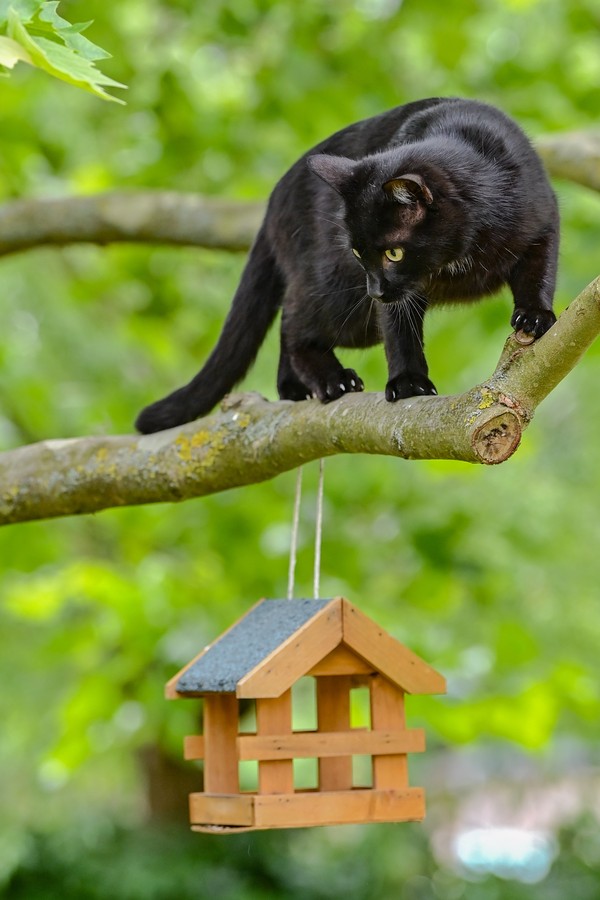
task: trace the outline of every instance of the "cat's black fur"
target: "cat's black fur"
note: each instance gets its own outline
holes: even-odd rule
[[[514,296],[513,327],[539,337],[556,321],[552,309],[559,235],[557,204],[541,163],[521,129],[498,109],[471,100],[435,98],[407,104],[339,131],[299,159],[275,187],[218,343],[201,371],[189,384],[143,410],[136,423],[141,432],[151,432],[182,424],[208,412],[247,373],[278,310],[282,308],[281,349],[277,383],[280,397],[298,401],[313,395],[325,403],[364,386],[355,371],[343,368],[334,354],[334,347],[365,347],[383,340],[390,371],[385,393],[388,400],[435,392],[423,351],[423,317],[428,306],[480,299],[508,283]],[[384,251],[399,251],[404,253],[402,261],[390,261]]]

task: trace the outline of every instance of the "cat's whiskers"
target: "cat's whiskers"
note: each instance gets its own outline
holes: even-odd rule
[[[407,324],[409,329],[419,343],[421,339],[418,313],[419,315],[419,296],[411,291],[407,291],[402,301],[397,302],[399,326],[404,318]]]
[[[335,227],[341,229],[345,230],[345,226],[343,220],[339,220],[331,219],[329,217],[322,215],[318,215],[315,217],[321,221],[327,222]]]
[[[365,344],[368,340],[368,331],[370,320],[372,314],[375,301],[373,298],[370,298],[370,302],[368,311],[365,322]]]
[[[329,297],[346,293],[353,291],[356,292],[360,290],[360,287],[353,286],[352,287],[337,289],[327,292],[318,291],[309,293],[309,296],[314,297],[318,296],[321,297]]]

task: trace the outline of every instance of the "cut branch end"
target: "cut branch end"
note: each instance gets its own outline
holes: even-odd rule
[[[513,455],[520,443],[523,427],[520,419],[515,412],[506,409],[506,411],[489,419],[484,423],[477,427],[472,436],[472,447],[479,461],[488,465],[495,465],[503,462]]]

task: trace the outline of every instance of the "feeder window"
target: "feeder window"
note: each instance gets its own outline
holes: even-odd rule
[[[371,728],[371,713],[370,694],[369,687],[365,685],[351,689],[350,694],[350,723],[352,728]]]
[[[298,791],[317,789],[319,785],[318,770],[318,760],[315,758],[297,758],[293,760],[293,771],[294,789]]]
[[[316,688],[315,678],[310,676],[306,676],[299,679],[291,688],[292,694],[292,727],[293,731],[317,730],[317,723]]]

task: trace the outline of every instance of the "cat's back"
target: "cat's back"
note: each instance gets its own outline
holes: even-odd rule
[[[353,159],[358,159],[378,152],[396,144],[416,140],[424,136],[430,124],[436,121],[445,111],[461,102],[456,98],[445,98],[435,97],[412,102],[398,106],[377,115],[356,122],[334,133],[309,151],[305,156],[315,153],[330,153],[334,155],[343,155]]]
[[[373,117],[358,122],[334,134],[308,153],[325,152],[357,159],[403,144],[420,142],[432,138],[463,141],[483,156],[501,163],[520,162],[537,160],[537,155],[524,132],[516,122],[498,108],[480,101],[453,97],[436,97],[405,104]]]
[[[496,107],[476,100],[452,97],[434,97],[408,103],[369,118],[361,120],[334,133],[306,152],[285,175],[280,183],[287,188],[300,183],[319,190],[321,186],[306,166],[306,157],[316,153],[326,153],[358,160],[394,147],[434,139],[439,141],[462,142],[483,157],[500,165],[512,166],[527,165],[543,178],[543,168],[530,142],[518,124]]]

